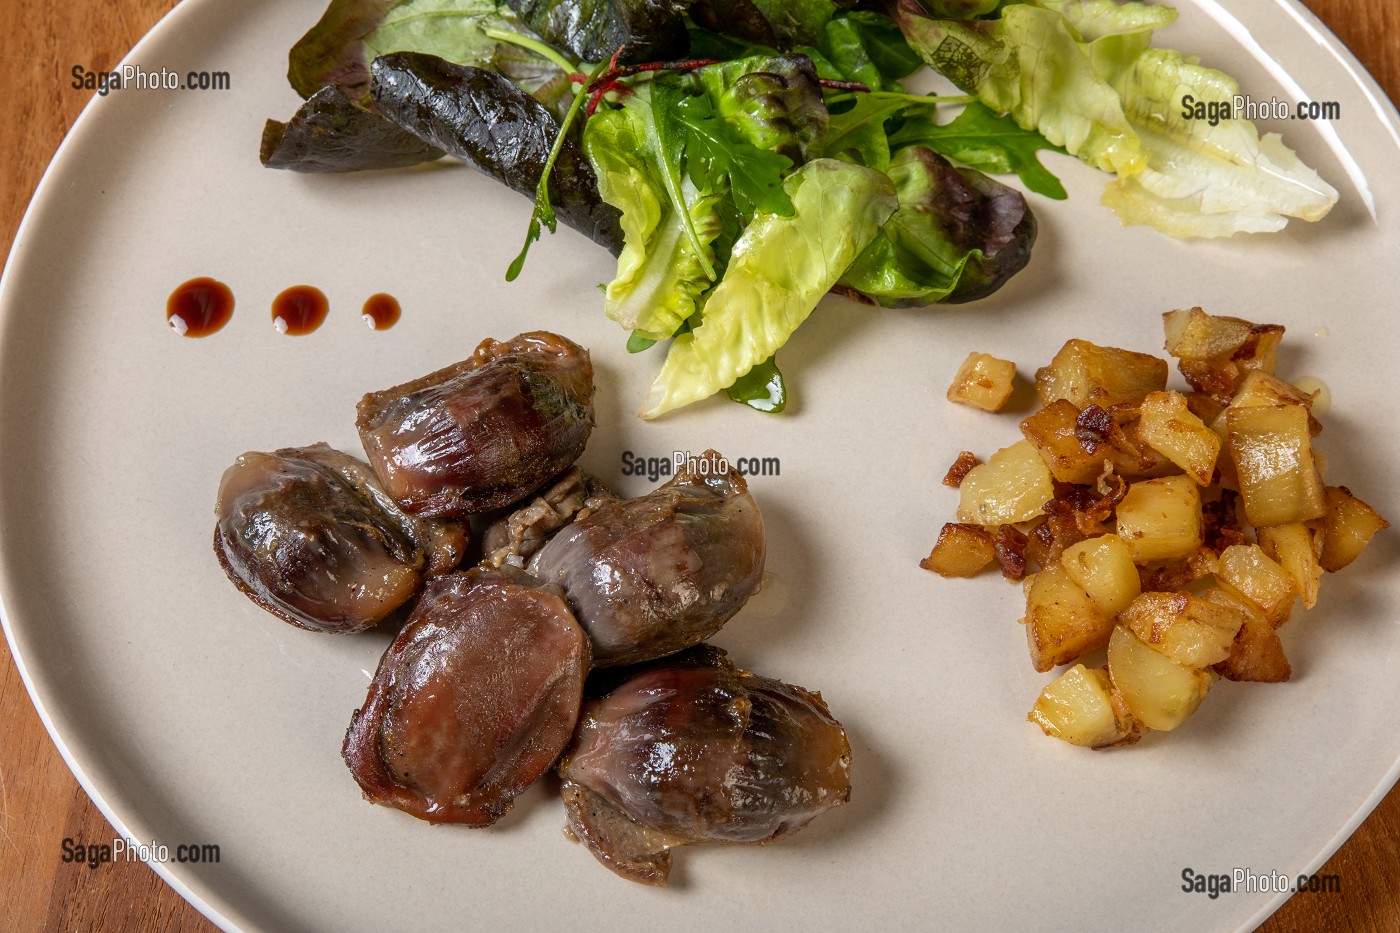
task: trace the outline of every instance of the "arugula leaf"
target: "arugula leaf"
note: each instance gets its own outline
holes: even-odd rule
[[[874,90],[899,88],[898,81],[923,67],[923,61],[907,42],[897,24],[886,15],[869,11],[854,11],[834,17],[824,25],[816,49],[818,56],[833,67],[837,79],[862,82]]]
[[[744,215],[751,216],[758,212],[786,216],[793,213],[792,202],[783,188],[783,176],[793,165],[792,160],[779,153],[759,148],[742,139],[728,123],[716,115],[708,96],[700,95],[682,98],[673,109],[674,117],[688,132],[686,143],[688,171],[699,190],[713,192],[721,190],[727,178],[737,206]]]
[[[770,356],[767,360],[755,366],[726,390],[726,394],[733,400],[763,413],[780,413],[786,408],[787,396],[784,378],[776,365],[775,356]]]
[[[885,172],[890,164],[891,145],[885,129],[886,122],[909,107],[909,100],[885,98],[867,94],[858,94],[852,107],[844,112],[831,114],[825,149],[825,156],[864,165]]]
[[[708,279],[715,280],[715,270],[695,228],[685,197],[681,189],[681,154],[686,143],[678,111],[686,97],[681,88],[674,83],[662,80],[653,82],[649,88],[651,118],[647,125],[648,143],[657,161],[664,188]]]
[[[1015,173],[1030,190],[1057,200],[1065,199],[1067,195],[1059,179],[1038,161],[1037,152],[1041,149],[1064,153],[1063,147],[1051,145],[1038,131],[1022,129],[1010,116],[998,116],[980,102],[974,102],[948,124],[939,125],[912,118],[890,139],[891,145],[898,149],[913,145],[925,146],[955,161],[989,173]]]

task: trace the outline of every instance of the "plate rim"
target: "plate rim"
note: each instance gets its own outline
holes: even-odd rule
[[[1229,5],[1250,6],[1254,1],[1283,13],[1316,38],[1364,92],[1377,115],[1400,147],[1400,109],[1353,51],[1301,0],[1158,0],[1167,3],[1190,3],[1204,10],[1211,6],[1232,16]],[[112,804],[56,726],[47,703],[57,691],[53,685],[42,686],[36,679],[18,642],[5,596],[12,588],[0,562],[0,622],[16,669],[45,730],[83,791],[119,834],[133,839],[127,820]],[[70,152],[88,132],[101,97],[92,95],[60,142],[41,175],[26,206],[0,274],[0,365],[4,365],[10,284],[23,262],[15,258],[27,245],[35,218],[44,213],[55,198],[56,180],[65,170]],[[186,883],[169,863],[147,862],[147,866],[208,920],[228,933],[256,928],[247,922],[246,913],[209,889],[206,896],[195,889],[209,886]],[[1315,874],[1345,843],[1400,780],[1400,746],[1396,746],[1395,757],[1381,781],[1306,865],[1305,874]],[[132,63],[157,36],[225,0],[181,0],[155,22],[114,67]],[[1249,933],[1274,914],[1293,894],[1279,891],[1236,928],[1236,933]],[[0,543],[6,539],[5,515],[0,511]],[[0,486],[4,485],[5,475],[0,469]]]

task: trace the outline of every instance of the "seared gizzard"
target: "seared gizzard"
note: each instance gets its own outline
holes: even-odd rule
[[[1345,486],[1325,484],[1326,461],[1313,447],[1323,409],[1319,394],[1281,380],[1275,372],[1284,327],[1214,316],[1194,307],[1165,314],[1166,346],[1192,391],[1167,390],[1167,362],[1149,355],[1071,339],[1034,378],[1043,407],[1020,424],[1024,439],[979,464],[965,451],[946,482],[960,488],[959,523],[946,524],[924,566],[945,576],[972,576],[995,562],[1009,579],[1022,579],[1029,561],[1039,569],[1026,578],[1025,630],[1032,664],[1038,672],[1075,665],[1046,687],[1028,718],[1049,735],[1093,749],[1132,744],[1149,730],[1173,730],[1190,716],[1218,678],[1257,682],[1284,682],[1292,672],[1276,629],[1288,619],[1295,601],[1314,606],[1323,575],[1349,565],[1388,522]],[[1106,647],[1107,667],[1094,669],[1076,661]],[[970,357],[948,397],[977,404],[963,397]]]
[[[224,475],[218,497],[214,550],[231,580],[257,603],[298,627],[352,633],[375,625],[417,596],[417,605],[385,652],[343,739],[342,756],[366,798],[429,822],[489,826],[510,810],[516,798],[558,763],[571,832],[618,875],[651,884],[664,884],[673,846],[705,842],[768,843],[849,799],[850,744],[818,694],[742,671],[702,641],[717,632],[759,588],[766,554],[763,520],[743,478],[718,453],[708,450],[647,496],[624,500],[574,465],[592,428],[592,368],[586,351],[558,335],[536,331],[502,342],[487,339],[467,361],[361,400],[358,424],[373,467],[323,445],[243,455]],[[479,567],[454,573],[467,545],[465,516],[504,506],[484,531]],[[586,679],[595,667],[605,667],[588,686],[594,699],[583,716]]]
[[[366,464],[322,444],[307,447],[245,453],[223,474],[217,499],[214,549],[229,579],[258,605],[295,626],[321,632],[357,632],[375,625],[419,592],[425,576],[450,570],[462,557],[467,538],[460,524],[410,516],[395,505]]]
[[[544,581],[559,584],[592,641],[595,665],[608,666],[634,663],[671,654],[709,638],[734,615],[757,589],[763,573],[765,546],[762,518],[743,478],[734,469],[701,472],[701,466],[725,462],[715,451],[708,451],[651,494],[635,499],[603,499],[558,533],[533,556],[528,568]]]
[[[593,425],[593,371],[588,352],[571,341],[551,333],[533,331],[507,341],[485,340],[469,359],[400,386],[366,395],[359,404],[357,425],[369,460],[385,487],[405,510],[419,515],[458,516],[500,508],[526,497],[573,464],[583,451]]]
[[[665,885],[670,868],[672,847],[705,843],[768,843],[805,827],[814,817],[849,800],[851,748],[844,730],[831,715],[820,694],[738,669],[719,649],[706,645],[639,668],[603,697],[586,701],[575,738],[559,766],[570,832],[605,866],[623,878],[645,884]]]
[[[590,658],[587,639],[555,587],[544,586],[520,572],[476,569],[432,581],[409,621],[382,659],[364,705],[353,717],[342,749],[346,761],[369,801],[391,805],[428,821],[490,825],[511,808],[513,799],[549,769],[568,743],[577,719]]]

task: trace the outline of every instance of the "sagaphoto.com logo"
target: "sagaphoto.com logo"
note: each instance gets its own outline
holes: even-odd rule
[[[112,70],[94,69],[75,63],[70,70],[70,87],[75,90],[90,90],[103,97],[114,91],[133,90],[178,91],[223,91],[231,89],[231,74],[226,71],[193,70],[183,71],[162,67],[158,69],[146,69],[139,65],[126,64]]]

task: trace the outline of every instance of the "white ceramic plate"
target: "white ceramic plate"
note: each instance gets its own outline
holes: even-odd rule
[[[944,582],[916,567],[956,501],[937,481],[960,448],[987,453],[1017,437],[1015,422],[948,405],[941,397],[955,366],[971,348],[1038,366],[1070,335],[1150,351],[1161,347],[1160,312],[1191,305],[1288,325],[1285,372],[1323,376],[1336,398],[1322,441],[1332,472],[1394,518],[1400,423],[1394,405],[1400,136],[1394,109],[1330,34],[1292,0],[1189,0],[1160,41],[1229,68],[1253,96],[1340,101],[1342,121],[1283,124],[1286,140],[1342,191],[1332,217],[1270,237],[1190,244],[1120,225],[1097,201],[1105,178],[1071,160],[1051,157],[1071,193],[1068,202],[1034,201],[1043,230],[1030,268],[988,302],[897,314],[829,300],[782,353],[799,402],[789,417],[769,418],[718,400],[648,425],[632,415],[660,357],[628,357],[592,286],[610,276],[607,254],[567,230],[537,246],[519,284],[501,280],[526,225],[528,202],[460,166],[337,178],[264,171],[255,157],[262,120],[296,109],[283,75],[287,48],[318,17],[324,4],[188,0],[131,53],[141,67],[230,71],[232,92],[122,92],[94,101],[59,152],[31,208],[6,268],[0,329],[0,591],[10,643],[48,728],[80,781],[122,833],[140,841],[218,843],[218,865],[160,865],[161,874],[223,927],[252,929],[958,929],[1227,930],[1253,926],[1284,899],[1283,893],[1183,894],[1181,870],[1296,874],[1317,869],[1395,781],[1400,750],[1396,535],[1384,536],[1357,566],[1325,583],[1323,604],[1283,631],[1296,676],[1285,686],[1220,685],[1188,726],[1124,752],[1092,754],[1044,738],[1023,717],[1046,679],[1026,664],[1017,589],[992,578]],[[220,471],[240,452],[323,440],[352,451],[357,397],[464,357],[481,338],[551,327],[592,348],[599,374],[598,425],[583,463],[632,495],[651,484],[619,475],[623,450],[662,458],[678,448],[781,459],[781,475],[752,481],[769,526],[772,585],[715,639],[751,668],[822,691],[854,740],[854,801],[776,847],[682,850],[672,888],[657,892],[620,881],[562,837],[562,807],[537,787],[495,829],[431,828],[399,812],[365,804],[339,756],[340,738],[388,636],[325,637],[297,631],[256,608],[226,582],[210,551],[211,507]],[[239,302],[232,324],[209,340],[178,339],[163,324],[164,299],[176,284],[198,274],[229,282]],[[301,281],[323,287],[334,306],[329,323],[309,338],[281,337],[268,321],[271,296]],[[359,321],[359,302],[379,289],[397,294],[406,312],[395,330],[373,334]]]

